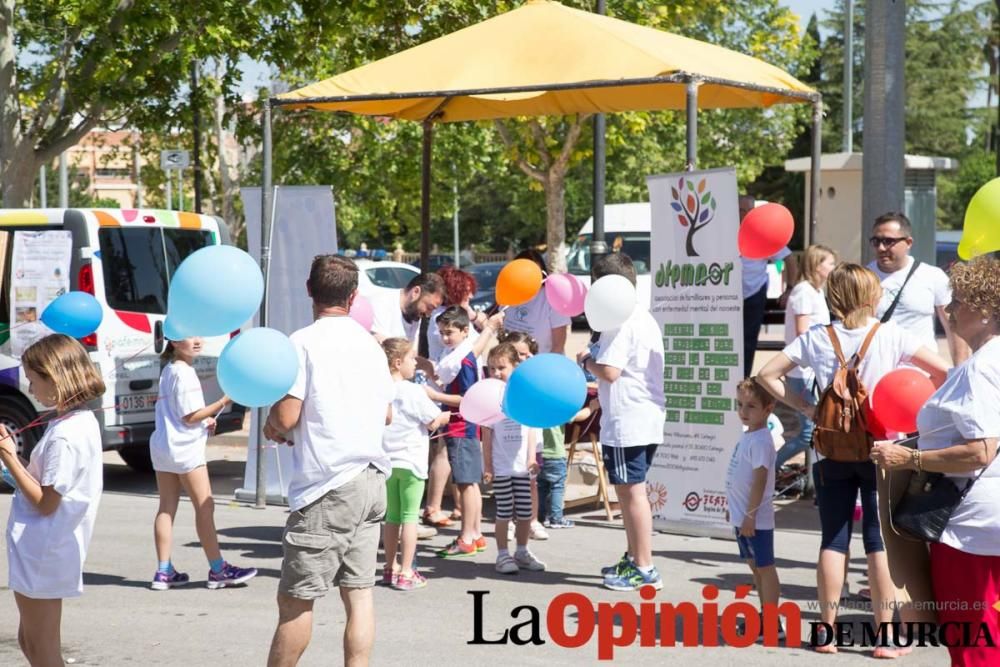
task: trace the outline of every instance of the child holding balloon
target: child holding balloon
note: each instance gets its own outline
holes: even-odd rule
[[[503,312],[497,313],[488,319],[482,333],[474,343],[468,340],[470,322],[466,310],[458,305],[446,309],[438,318],[437,322],[443,343],[448,351],[436,367],[438,382],[447,388],[444,393],[427,388],[428,396],[449,408],[451,413],[444,438],[454,481],[458,487],[462,502],[461,534],[447,547],[436,553],[442,558],[469,557],[486,549],[486,542],[481,532],[482,497],[479,488],[483,471],[482,453],[477,426],[464,418],[459,410],[462,397],[479,378],[478,358],[490,343],[503,322]]]
[[[495,536],[498,552],[495,568],[501,574],[516,574],[522,569],[541,572],[546,567],[527,548],[535,510],[532,506],[530,488],[531,480],[538,472],[539,466],[535,459],[537,429],[523,426],[506,416],[490,427],[483,430],[483,442],[485,466],[484,479],[486,483],[492,482],[496,506]],[[492,376],[506,383],[521,360],[513,344],[503,342],[490,350],[487,363]],[[510,555],[508,547],[508,525],[511,518],[516,518],[515,534],[517,546],[514,556]]]
[[[413,568],[416,545],[420,503],[428,473],[429,433],[449,422],[450,413],[442,410],[433,403],[422,386],[411,382],[416,372],[416,349],[410,341],[404,338],[388,338],[382,343],[396,391],[392,406],[392,420],[383,432],[383,445],[392,463],[392,473],[386,481],[387,493],[384,538],[385,564],[382,583],[397,590],[408,591],[426,586],[426,579]],[[401,565],[396,562],[397,551],[401,552]]]
[[[31,453],[27,466],[18,458],[12,434],[0,424],[0,459],[16,485],[7,532],[9,582],[20,616],[18,642],[30,665],[63,664],[60,642],[62,600],[82,594],[82,573],[102,491],[102,444],[99,424],[85,403],[104,395],[105,385],[83,347],[75,340],[63,334],[52,334],[27,347],[21,361],[33,395],[44,406],[55,409],[56,415]]]
[[[214,504],[206,464],[205,451],[208,435],[215,427],[215,417],[232,401],[226,396],[206,406],[197,372],[192,365],[203,347],[201,338],[193,337],[169,342],[161,356],[165,363],[159,382],[159,395],[155,409],[155,429],[150,439],[150,453],[156,476],[159,495],[159,506],[154,522],[154,539],[159,565],[151,583],[152,590],[166,590],[189,583],[189,575],[176,571],[170,559],[173,524],[182,488],[191,499],[195,510],[196,531],[210,565],[206,587],[214,589],[241,584],[257,575],[256,568],[240,568],[225,561],[220,553],[214,520]]]

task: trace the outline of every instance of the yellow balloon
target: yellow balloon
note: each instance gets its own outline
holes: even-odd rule
[[[1000,178],[995,178],[982,186],[970,200],[965,214],[962,237],[958,247],[958,256],[966,260],[991,252],[1000,250]]]

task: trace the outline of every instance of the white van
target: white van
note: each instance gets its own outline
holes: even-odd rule
[[[165,210],[74,209],[0,209],[0,248],[3,259],[0,293],[0,422],[12,430],[22,428],[37,418],[44,408],[32,398],[19,362],[22,352],[32,341],[49,332],[39,320],[46,306],[64,291],[79,290],[92,293],[105,310],[99,330],[81,340],[105,380],[107,390],[103,398],[91,404],[101,426],[104,450],[116,449],[127,464],[137,470],[151,470],[148,442],[154,427],[154,407],[157,396],[168,289],[171,276],[184,258],[204,246],[229,243],[227,229],[220,219],[211,216]],[[219,355],[228,340],[227,336],[206,338],[202,355],[195,364],[208,402],[222,396],[214,373]],[[240,429],[245,409],[234,405],[218,418],[217,434]],[[19,453],[26,458],[44,430],[44,424],[18,435]]]
[[[651,304],[650,246],[651,224],[651,208],[649,203],[634,203],[609,204],[605,206],[605,239],[609,251],[617,249],[627,254],[633,261],[637,275],[637,297],[640,303]],[[581,278],[589,288],[591,267],[590,256],[590,245],[593,234],[593,219],[591,216],[578,233],[567,254],[567,265],[569,272]]]

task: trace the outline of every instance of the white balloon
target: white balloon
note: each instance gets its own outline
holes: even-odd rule
[[[589,325],[592,330],[600,332],[618,329],[632,313],[637,303],[637,296],[635,287],[626,277],[619,275],[606,275],[594,282],[586,295],[584,311]]]

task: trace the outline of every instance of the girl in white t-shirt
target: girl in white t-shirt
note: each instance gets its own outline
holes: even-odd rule
[[[166,590],[189,583],[189,576],[174,569],[170,557],[173,525],[182,488],[191,499],[195,512],[196,531],[210,566],[206,587],[214,589],[241,584],[257,575],[256,568],[239,568],[227,562],[221,557],[214,520],[214,504],[206,465],[205,450],[208,436],[215,428],[215,418],[232,400],[225,396],[206,406],[200,381],[193,365],[202,347],[202,340],[198,336],[168,343],[161,357],[166,363],[160,375],[158,398],[155,409],[155,429],[150,438],[150,454],[157,481],[160,503],[154,522],[154,537],[158,566],[151,584],[152,590]]]
[[[7,528],[8,580],[20,614],[18,642],[30,665],[62,664],[60,634],[62,599],[82,594],[82,573],[103,486],[101,433],[97,420],[84,404],[105,394],[105,385],[83,347],[75,340],[59,333],[42,338],[26,350],[21,360],[31,393],[43,406],[56,409],[46,431],[32,451],[27,465],[16,455],[15,442],[6,428],[0,424],[0,460],[8,469],[16,487]]]
[[[450,420],[450,412],[443,411],[430,400],[423,386],[412,382],[416,369],[416,349],[410,341],[404,338],[389,338],[382,342],[395,388],[396,394],[392,404],[392,420],[383,433],[383,446],[391,461],[392,471],[386,482],[386,507],[384,537],[385,562],[382,583],[402,591],[409,591],[426,586],[426,579],[413,568],[421,501],[428,472],[429,434]],[[396,559],[398,550],[401,557],[401,564]]]
[[[830,316],[824,289],[828,277],[836,265],[836,253],[828,247],[816,244],[806,248],[801,261],[801,279],[790,292],[786,305],[785,318],[785,344],[789,344],[814,325],[826,325],[830,323]],[[810,445],[814,424],[811,420],[799,413],[799,435],[789,440],[778,450],[775,467],[779,469],[787,460],[806,449]],[[815,376],[811,369],[796,367],[785,376],[788,390],[796,393],[806,401],[815,405],[816,400],[814,392]]]

